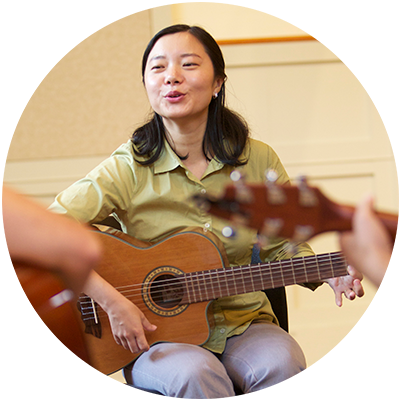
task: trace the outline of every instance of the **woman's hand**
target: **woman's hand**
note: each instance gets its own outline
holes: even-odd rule
[[[145,351],[149,350],[149,345],[146,339],[145,331],[154,331],[157,327],[149,322],[145,316],[137,306],[124,297],[122,296],[118,301],[118,302],[109,307],[107,311],[113,335],[117,344],[121,345],[126,349],[134,353]]]
[[[138,307],[121,294],[112,286],[94,271],[92,271],[85,285],[84,292],[98,303],[101,307],[108,315],[112,331],[115,341],[126,349],[134,353],[149,350],[149,345],[145,336],[145,331],[154,331],[158,328],[149,322],[145,316]]]
[[[364,294],[364,290],[361,283],[363,276],[361,273],[351,266],[349,266],[348,271],[349,275],[330,279],[326,280],[335,293],[335,301],[338,307],[342,307],[342,295],[345,295],[346,298],[350,300],[354,300],[357,296],[361,298]]]

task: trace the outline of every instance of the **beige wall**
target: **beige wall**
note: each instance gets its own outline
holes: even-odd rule
[[[70,52],[48,75],[33,96],[18,124],[10,150],[5,176],[7,182],[48,204],[55,194],[83,175],[127,139],[134,126],[143,121],[148,108],[139,73],[141,52],[152,33],[170,23],[187,22],[204,26],[218,39],[265,36],[301,35],[302,31],[273,17],[247,9],[220,5],[181,4],[132,15],[110,25],[93,35]],[[300,173],[305,173],[334,199],[343,202],[356,203],[367,190],[376,194],[379,207],[396,211],[398,203],[398,185],[392,150],[382,122],[371,100],[358,81],[333,53],[317,42],[286,44],[224,46],[229,82],[229,104],[245,116],[253,129],[253,135],[273,145],[293,178]],[[288,288],[291,333],[298,340],[305,351],[309,364],[314,363],[340,342],[362,316],[375,294],[373,287],[366,282],[367,296],[338,310],[334,304],[333,294],[327,286],[313,294],[299,287]],[[338,247],[335,235],[331,235],[311,241],[317,252],[333,251]]]
[[[106,155],[121,143],[127,141],[134,127],[143,121],[149,109],[145,92],[141,83],[141,71],[140,56],[151,35],[149,10],[126,17],[105,27],[85,40],[69,52],[48,74],[32,96],[22,115],[15,132],[8,155],[8,161],[25,160],[37,160],[54,158],[101,155]]]

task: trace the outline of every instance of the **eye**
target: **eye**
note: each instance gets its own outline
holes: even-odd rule
[[[193,62],[187,62],[183,64],[183,67],[194,67],[198,66],[198,64]]]
[[[155,65],[151,67],[152,72],[154,70],[159,70],[165,67],[162,65]]]

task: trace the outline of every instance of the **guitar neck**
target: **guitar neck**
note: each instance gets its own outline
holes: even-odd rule
[[[347,275],[347,263],[342,253],[336,252],[290,259],[257,264],[186,273],[180,278],[186,290],[186,295],[182,303],[194,303],[235,295],[273,288],[311,282],[318,282],[330,278]]]
[[[356,208],[352,206],[335,204],[332,201],[332,205],[334,205],[331,210],[325,210],[324,211],[325,220],[324,221],[324,230],[320,231],[347,231],[352,229],[352,221]],[[393,242],[395,241],[396,237],[398,221],[398,216],[394,214],[377,211],[375,213],[378,218],[386,228]],[[334,214],[330,211],[334,211]]]

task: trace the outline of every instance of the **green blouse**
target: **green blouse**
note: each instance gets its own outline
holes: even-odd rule
[[[217,235],[224,244],[231,266],[249,264],[253,246],[257,238],[254,230],[239,228],[233,238],[227,238],[222,235],[222,230],[228,223],[211,215],[190,200],[192,195],[200,193],[211,193],[218,195],[229,181],[233,167],[225,165],[214,159],[209,164],[202,178],[198,179],[188,170],[166,141],[164,150],[160,157],[153,165],[143,166],[136,162],[131,140],[120,146],[115,152],[87,175],[59,194],[49,209],[55,212],[68,215],[79,221],[91,224],[99,222],[111,214],[119,221],[124,232],[142,241],[158,242],[178,230],[195,226],[203,228],[204,232],[210,231]],[[264,292],[257,292],[222,298],[213,301],[214,324],[208,340],[203,346],[214,352],[223,353],[227,337],[243,333],[253,320],[263,320],[278,324],[270,304]],[[289,178],[278,157],[271,147],[259,141],[251,139],[245,152],[248,158],[248,163],[238,168],[246,178],[247,182],[265,182],[265,171],[272,168],[278,173],[277,182],[281,184],[288,182]],[[308,244],[301,244],[294,254],[287,251],[287,241],[277,241],[262,249],[260,255],[263,260],[268,261],[314,254]]]

